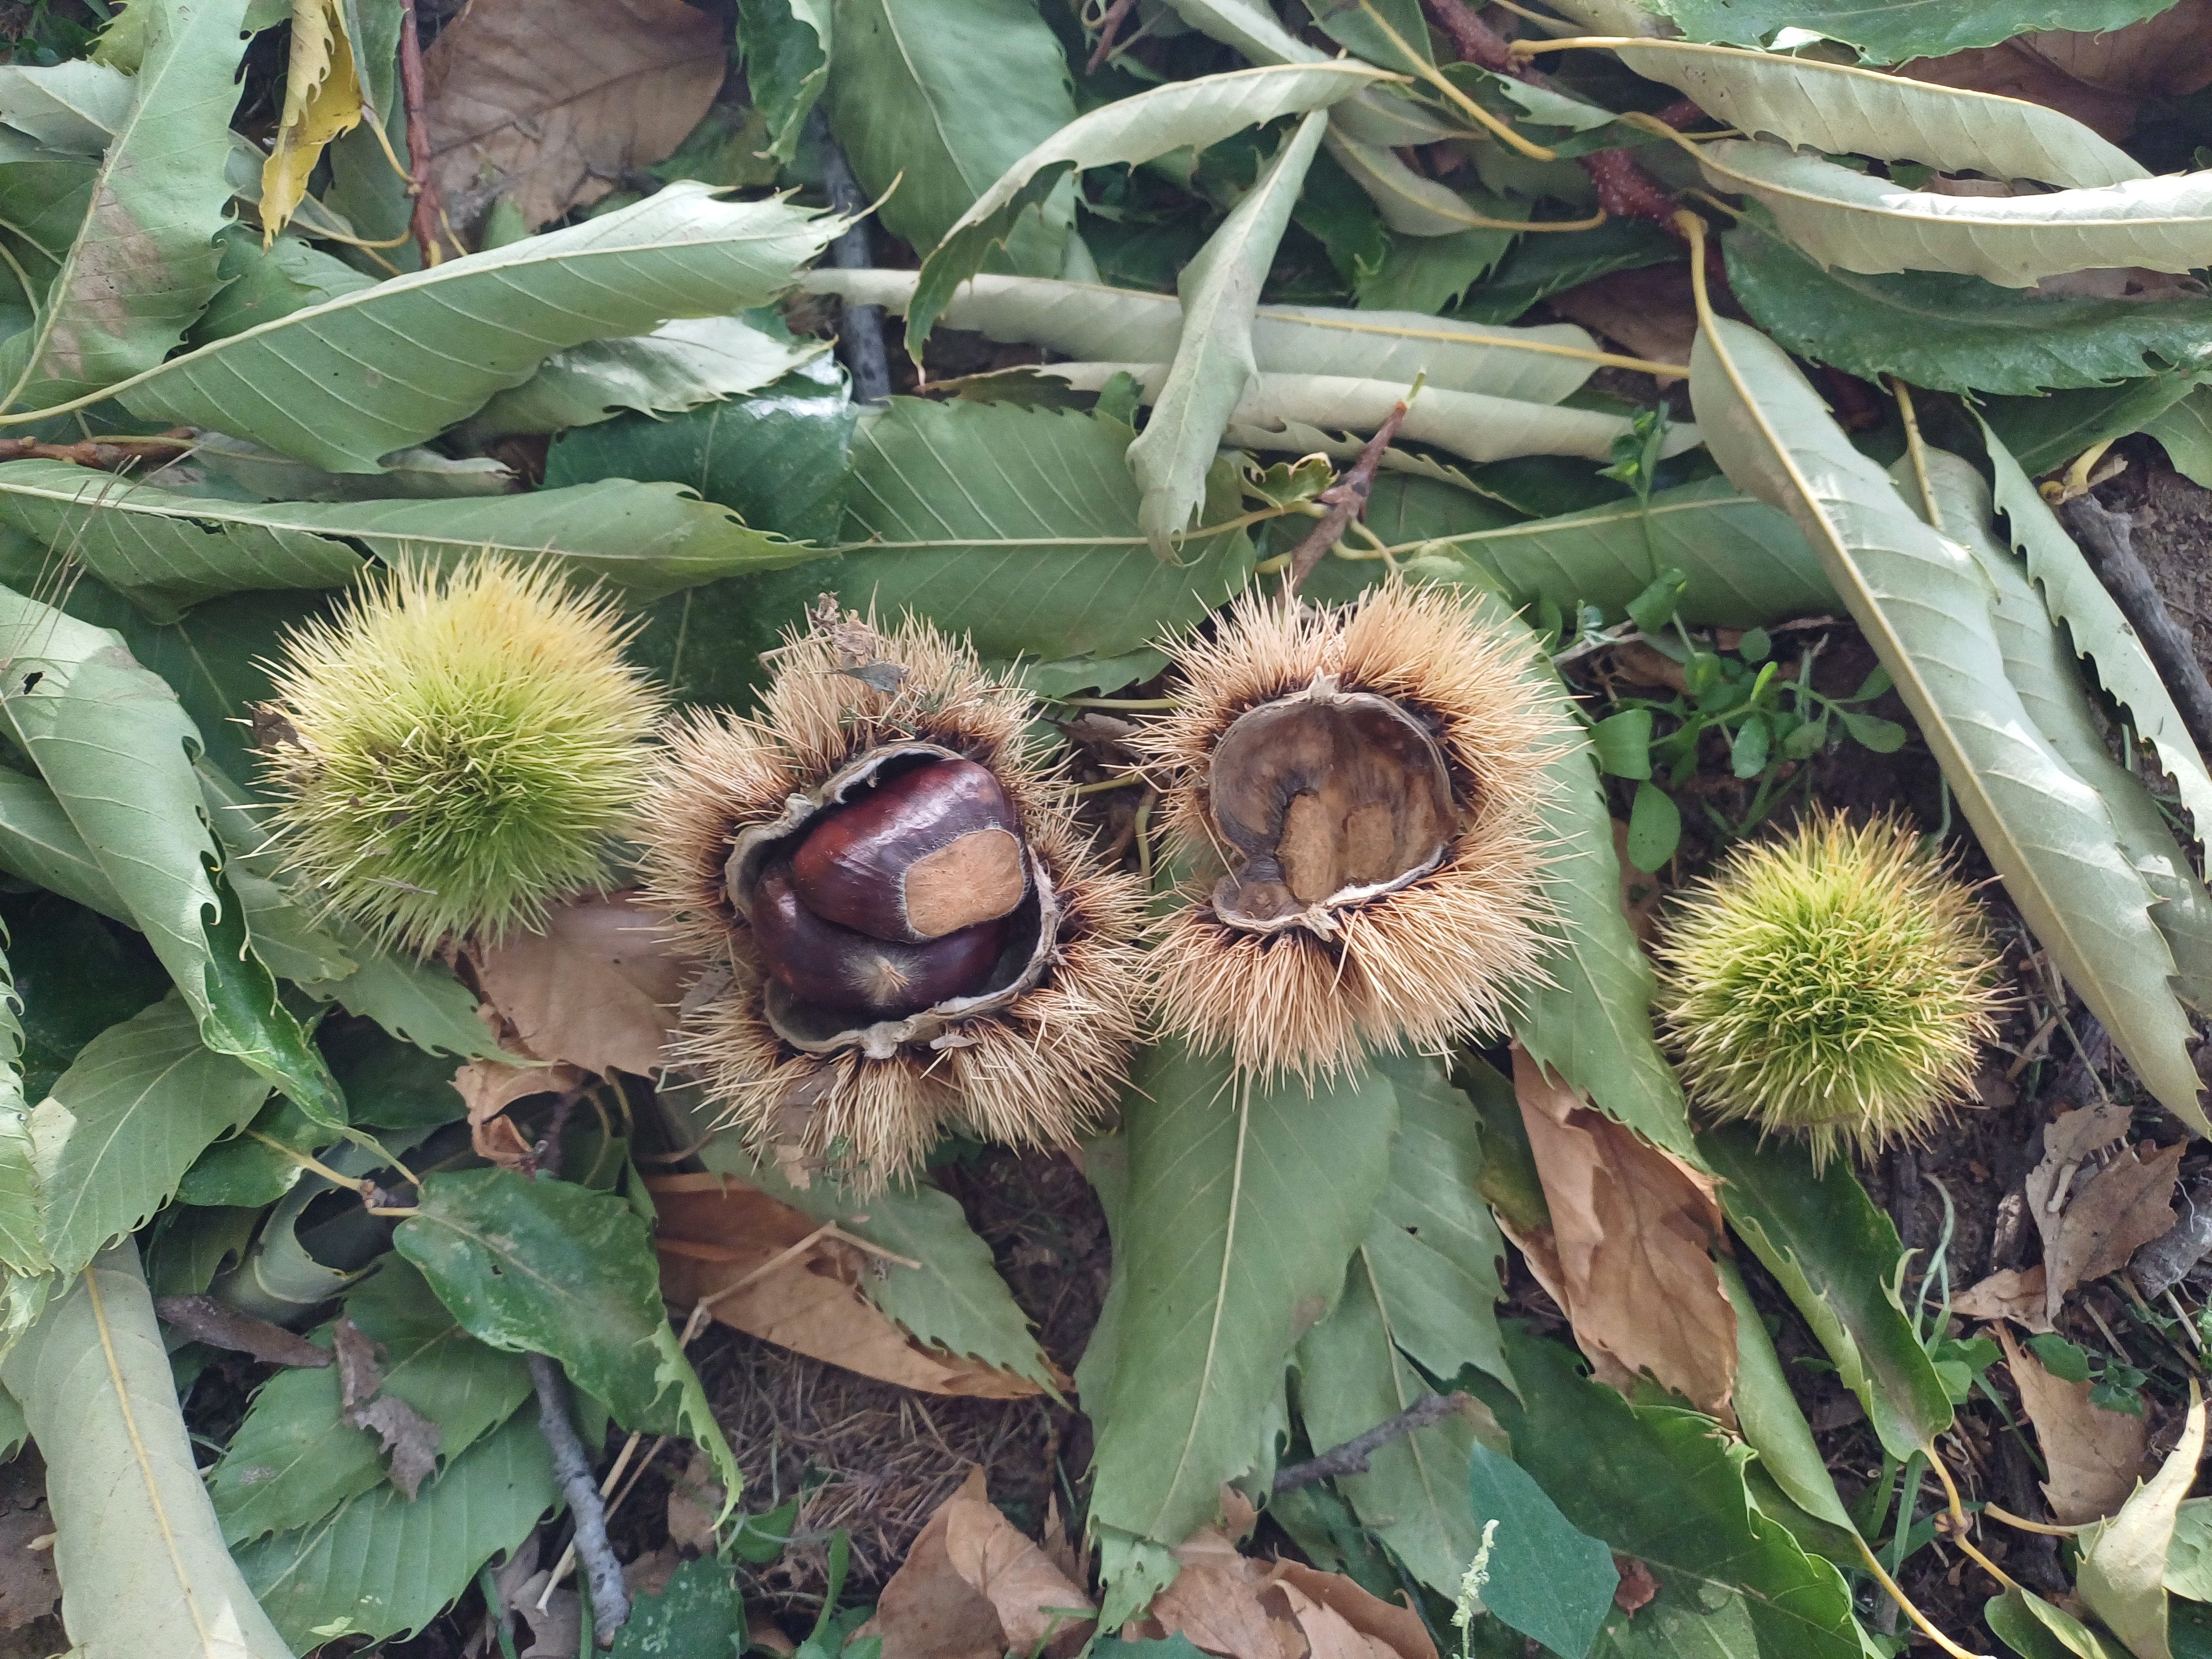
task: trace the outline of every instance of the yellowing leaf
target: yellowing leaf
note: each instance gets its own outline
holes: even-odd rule
[[[2206,1408],[2193,1382],[2191,1405],[2181,1437],[2157,1474],[2135,1491],[2118,1515],[2087,1529],[2080,1538],[2084,1552],[2077,1586],[2082,1601],[2122,1640],[2136,1659],[2172,1659],[2168,1639],[2168,1607],[2163,1579],[2179,1508],[2195,1479],[2206,1435]]]
[[[362,94],[351,45],[345,30],[340,0],[293,0],[291,46],[282,117],[276,137],[263,171],[261,210],[265,248],[294,215],[306,194],[308,179],[328,143],[361,123],[363,109]]]

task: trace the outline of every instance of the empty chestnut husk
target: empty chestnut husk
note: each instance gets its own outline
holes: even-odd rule
[[[1544,870],[1558,836],[1545,825],[1551,763],[1568,728],[1527,629],[1488,598],[1391,579],[1342,608],[1324,608],[1248,596],[1207,635],[1178,642],[1176,708],[1133,739],[1163,776],[1171,859],[1190,872],[1152,952],[1163,1025],[1200,1048],[1228,1048],[1240,1068],[1267,1078],[1327,1076],[1359,1070],[1373,1048],[1432,1051],[1500,1026],[1513,1000],[1541,980],[1553,914]]]
[[[940,760],[900,773],[824,815],[807,831],[790,861],[790,881],[799,900],[816,916],[880,939],[920,943],[1006,916],[1020,903],[1027,884],[1017,814],[989,769],[967,760]]]

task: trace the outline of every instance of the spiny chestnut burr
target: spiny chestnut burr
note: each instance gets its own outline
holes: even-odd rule
[[[445,569],[411,560],[368,572],[331,612],[289,632],[271,671],[272,700],[257,721],[257,746],[274,802],[268,828],[288,864],[336,910],[385,941],[420,955],[458,939],[488,943],[540,924],[552,903],[599,884],[652,765],[647,743],[666,699],[623,653],[636,627],[610,596],[576,585],[556,561],[532,565],[489,553]]]
[[[804,902],[788,868],[763,874],[753,889],[749,915],[767,972],[800,1001],[877,1020],[904,1018],[957,997],[971,996],[984,988],[1000,956],[1006,929],[996,918],[959,929],[923,944],[904,944],[877,939],[823,920]]]
[[[826,814],[805,835],[792,860],[789,879],[797,896],[816,916],[880,939],[918,944],[1006,915],[1020,903],[1027,885],[1018,817],[997,780],[986,768],[962,759],[926,763],[877,784],[870,793]]]
[[[1134,878],[1103,867],[1075,817],[1070,789],[1033,745],[1034,702],[1024,691],[988,678],[970,651],[918,621],[884,632],[830,604],[769,660],[775,670],[752,719],[693,711],[670,729],[658,780],[641,811],[649,895],[694,953],[724,971],[694,991],[678,1055],[756,1146],[825,1170],[865,1194],[920,1170],[930,1146],[951,1127],[1016,1147],[1063,1147],[1097,1127],[1120,1091],[1147,987],[1139,951],[1143,891]],[[862,676],[850,671],[880,663],[901,672]]]
[[[1977,1065],[2002,1006],[1988,922],[1968,886],[1943,861],[1923,854],[1917,828],[1888,815],[1860,824],[1816,809],[1790,830],[1742,845],[1671,903],[1661,939],[1659,1013],[1694,1103],[1713,1119],[1755,1121],[1762,1131],[1805,1139],[1816,1167],[1839,1151],[1862,1154],[1921,1139],[1957,1103],[1971,1100]]]
[[[1264,1077],[1329,1075],[1358,1069],[1369,1048],[1432,1049],[1499,1023],[1517,987],[1536,981],[1551,910],[1544,889],[1546,769],[1567,731],[1556,694],[1541,678],[1528,631],[1486,599],[1442,587],[1413,588],[1394,577],[1343,609],[1314,608],[1254,594],[1239,601],[1211,635],[1172,647],[1181,678],[1176,710],[1133,739],[1164,776],[1171,857],[1195,876],[1158,927],[1154,957],[1163,1024],[1201,1048],[1229,1048],[1239,1067]]]

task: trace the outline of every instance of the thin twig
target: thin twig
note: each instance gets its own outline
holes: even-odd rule
[[[1660,186],[1626,149],[1615,148],[1575,157],[1595,186],[1600,207],[1607,216],[1643,218],[1671,228],[1671,214],[1677,204],[1673,196]],[[1423,0],[1430,18],[1449,36],[1461,59],[1494,73],[1512,76],[1533,86],[1549,88],[1551,80],[1524,58],[1515,57],[1508,43],[1461,0]]]
[[[1085,66],[1085,75],[1096,73],[1112,54],[1121,26],[1127,15],[1134,7],[1135,0],[1113,0],[1113,3],[1102,19],[1097,42]]]
[[[834,211],[855,216],[851,227],[830,243],[832,263],[841,270],[864,270],[873,264],[870,232],[863,214],[868,207],[867,201],[818,104],[807,118],[809,134],[821,147],[825,186]],[[845,305],[842,309],[838,344],[854,382],[854,402],[865,404],[886,403],[890,396],[889,360],[884,337],[883,312],[881,307]]]
[[[1370,1455],[1376,1449],[1455,1413],[1464,1395],[1428,1393],[1395,1417],[1314,1458],[1278,1469],[1273,1479],[1273,1491],[1279,1494],[1337,1476],[1368,1472]]]
[[[568,1384],[557,1363],[546,1355],[533,1352],[526,1356],[540,1407],[540,1428],[552,1452],[555,1473],[574,1522],[574,1546],[588,1573],[592,1620],[598,1646],[610,1649],[629,1613],[629,1604],[621,1571],[607,1536],[603,1498],[571,1416]]]
[[[1398,433],[1408,410],[1406,403],[1401,400],[1363,449],[1352,468],[1315,499],[1328,511],[1289,556],[1285,593],[1292,595],[1319,560],[1340,539],[1352,520],[1364,514],[1382,455]]]
[[[413,203],[409,226],[426,267],[437,265],[442,258],[437,227],[445,221],[430,173],[430,144],[425,114],[427,94],[422,48],[416,18],[416,0],[401,0],[401,26],[398,57]]]
[[[1510,74],[1526,81],[1532,80],[1538,71],[1512,58],[1507,42],[1462,0],[1424,0],[1424,8],[1432,21],[1449,35],[1461,59],[1496,73]]]
[[[30,438],[0,439],[0,459],[30,458],[53,459],[112,471],[158,454],[170,461],[197,447],[200,440],[194,434],[179,431],[157,435],[88,439],[71,443],[57,443]]]
[[[2093,496],[2084,495],[2057,507],[2058,515],[2142,641],[2166,686],[2200,754],[2212,755],[2212,686],[2195,654],[2191,637],[2172,617],[2132,544],[2133,519],[2111,511]]]

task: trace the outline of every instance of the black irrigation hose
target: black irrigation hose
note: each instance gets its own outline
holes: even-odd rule
[[[885,403],[890,396],[890,382],[881,307],[871,305],[855,306],[843,306],[839,347],[853,380],[854,402],[865,404]],[[817,104],[807,118],[807,134],[822,150],[825,185],[834,210],[845,214],[859,214],[867,207],[867,201]],[[872,264],[870,230],[866,220],[860,220],[831,243],[830,251],[834,265],[843,270],[868,269]]]

